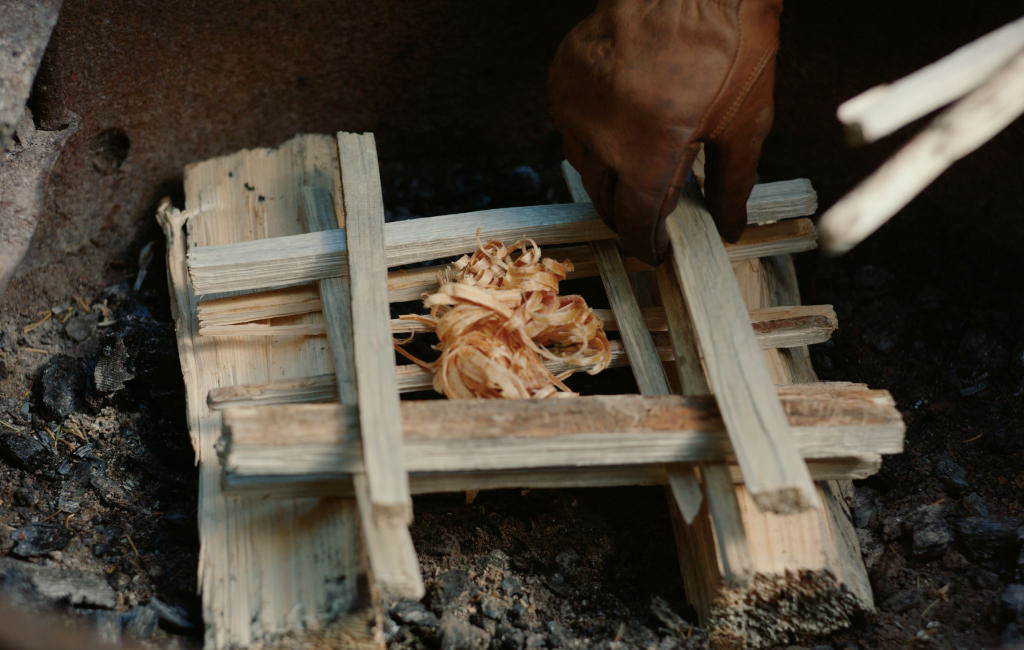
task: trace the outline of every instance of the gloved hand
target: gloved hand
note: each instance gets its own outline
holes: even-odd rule
[[[601,0],[594,12],[575,27],[560,44],[549,73],[550,114],[563,135],[566,157],[582,175],[585,188],[605,222],[619,234],[625,252],[655,264],[664,256],[668,244],[663,220],[674,207],[701,143],[705,145],[705,199],[721,235],[728,241],[736,241],[746,225],[746,202],[753,185],[761,147],[773,120],[773,82],[782,0]]]

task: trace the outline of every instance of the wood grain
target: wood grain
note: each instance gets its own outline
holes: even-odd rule
[[[423,262],[475,251],[478,229],[482,240],[498,239],[510,243],[528,236],[542,246],[614,239],[614,233],[605,226],[589,204],[575,203],[499,209],[426,218],[389,224],[384,227],[388,267]],[[189,268],[198,295],[293,286],[344,273],[344,262],[347,256],[344,235],[336,232],[321,232],[288,237],[276,242],[244,242],[209,248],[197,248],[189,251]],[[765,255],[798,252],[816,247],[815,229],[808,219],[791,217],[812,213],[817,201],[808,182],[799,180],[787,182],[789,189],[769,188],[751,193],[760,203],[747,204],[755,222],[787,220],[748,228],[738,242],[727,246],[730,259],[746,259]]]
[[[374,508],[390,515],[398,513],[411,523],[411,502],[401,449],[401,425],[398,414],[398,394],[391,337],[388,326],[390,319],[386,294],[386,264],[384,252],[384,215],[375,142],[372,134],[353,134],[341,132],[337,135],[347,221],[348,258],[352,303],[359,307],[351,312],[356,383],[360,400],[359,411],[368,493]]]
[[[331,136],[299,136],[273,149],[249,150],[189,166],[184,173],[186,213],[171,218],[172,208],[163,214],[168,241],[168,271],[181,360],[186,384],[189,425],[199,464],[198,524],[200,541],[199,574],[206,648],[252,647],[277,634],[319,625],[356,605],[361,572],[358,512],[349,499],[258,499],[225,494],[215,444],[221,433],[221,416],[207,407],[206,394],[215,387],[237,383],[263,383],[276,379],[322,374],[333,370],[323,342],[314,338],[274,342],[262,339],[201,339],[198,335],[195,294],[186,271],[186,248],[303,233],[299,189],[303,185],[322,187],[340,199],[336,146]],[[187,223],[187,238],[180,228]]]
[[[778,512],[795,512],[821,505],[809,474],[790,437],[786,420],[772,386],[772,382],[746,316],[746,309],[739,295],[735,279],[711,217],[696,197],[684,195],[666,221],[676,275],[683,289],[694,330],[702,352],[709,383],[718,401],[749,491],[762,508]]]

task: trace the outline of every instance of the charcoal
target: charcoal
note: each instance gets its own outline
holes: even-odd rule
[[[87,375],[81,360],[61,354],[53,356],[39,371],[33,385],[34,401],[41,414],[49,419],[61,421],[73,413],[83,411],[87,404],[86,398],[88,385]]]
[[[15,543],[12,554],[21,557],[31,557],[45,555],[53,551],[63,549],[71,540],[71,532],[56,523],[46,522],[33,522],[16,530],[12,537]]]

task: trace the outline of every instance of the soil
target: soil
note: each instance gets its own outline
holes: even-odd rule
[[[162,144],[130,127],[131,149],[125,152],[123,133],[102,129],[86,115],[81,137],[104,135],[90,155],[86,141],[73,147],[51,180],[55,211],[38,236],[29,261],[3,297],[0,333],[0,593],[24,607],[52,609],[95,626],[102,638],[132,640],[154,647],[196,647],[201,639],[195,580],[197,541],[194,517],[197,491],[159,243],[137,288],[142,248],[159,237],[149,210],[160,192],[181,196],[165,156],[156,167],[144,157]],[[1024,143],[1021,120],[952,168],[872,238],[841,259],[808,253],[797,258],[805,303],[834,303],[841,327],[831,342],[811,348],[819,376],[890,389],[908,425],[905,453],[886,459],[878,475],[857,484],[855,518],[879,612],[828,638],[790,640],[816,647],[1018,647],[1024,630],[1024,507],[1024,291],[1018,261],[1024,236],[1024,183],[1019,160]],[[413,533],[429,591],[423,603],[389,603],[385,628],[393,647],[702,647],[705,639],[682,592],[663,491],[638,489],[505,492],[418,497]],[[971,5],[939,12],[873,2],[842,5],[790,2],[784,15],[775,127],[761,159],[763,181],[809,176],[828,207],[922,126],[911,126],[876,146],[848,149],[833,115],[838,102],[872,85],[897,78],[1014,17],[1012,8]],[[540,144],[527,154],[499,136],[485,144],[521,164],[487,164],[450,150],[432,154],[396,135],[382,149],[385,202],[391,219],[508,205],[567,200],[557,178],[558,152]],[[174,155],[215,155],[192,140]],[[263,131],[249,141],[217,144],[222,149],[268,143]],[[80,223],[70,217],[80,199],[93,220]],[[362,124],[379,131],[389,128],[368,114]],[[133,204],[100,199],[138,194]],[[324,121],[321,131],[352,127]]]

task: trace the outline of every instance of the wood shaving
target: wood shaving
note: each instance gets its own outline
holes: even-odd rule
[[[571,262],[542,258],[540,247],[532,240],[521,240],[508,248],[498,241],[483,242],[472,256],[465,255],[439,273],[439,289],[424,299],[429,315],[408,314],[399,318],[417,321],[436,333],[440,355],[436,362],[423,362],[400,347],[410,339],[395,342],[398,352],[434,373],[433,388],[450,398],[542,398],[575,394],[562,382],[577,370],[594,375],[607,367],[612,356],[602,322],[579,295],[558,296],[558,285],[573,268]],[[543,359],[559,360],[575,367],[555,376],[544,366]]]

